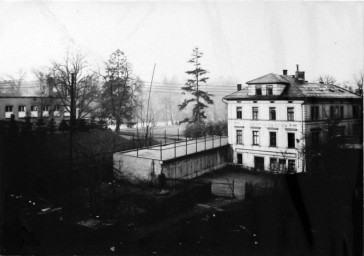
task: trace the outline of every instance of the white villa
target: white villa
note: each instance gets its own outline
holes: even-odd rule
[[[362,97],[335,85],[319,83],[308,83],[305,79],[305,71],[299,71],[298,66],[295,75],[288,75],[287,70],[283,70],[283,74],[279,75],[271,73],[247,82],[245,88],[238,84],[237,91],[224,97],[228,104],[228,126],[229,142],[233,151],[233,163],[248,168],[253,168],[258,171],[265,170],[278,170],[294,172],[306,172],[305,157],[302,150],[309,144],[318,145],[325,135],[322,127],[330,119],[340,119],[337,136],[354,136],[361,133]]]

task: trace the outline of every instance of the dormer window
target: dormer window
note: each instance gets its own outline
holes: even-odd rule
[[[266,88],[267,95],[273,95],[273,86],[271,85],[267,85]]]
[[[256,85],[255,90],[256,91],[256,95],[262,95],[262,89],[261,85]]]

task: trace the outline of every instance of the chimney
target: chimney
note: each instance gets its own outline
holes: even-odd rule
[[[283,75],[287,76],[288,70],[287,69],[283,69]]]
[[[241,84],[237,84],[237,91],[240,91],[241,89]]]
[[[47,77],[47,80],[46,80],[48,88],[48,96],[53,96],[54,80],[52,77]]]
[[[299,66],[300,65],[296,64],[297,70],[295,73],[296,73],[295,77],[295,81],[298,83],[303,84],[305,81],[305,72],[303,71],[299,71]]]

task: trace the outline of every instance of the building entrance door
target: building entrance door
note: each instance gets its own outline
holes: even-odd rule
[[[262,157],[254,157],[254,167],[256,171],[264,171],[264,158]]]

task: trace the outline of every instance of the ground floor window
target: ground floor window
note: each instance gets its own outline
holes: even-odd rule
[[[260,171],[264,171],[264,158],[262,157],[254,157],[254,166],[255,170]]]
[[[242,164],[242,154],[241,153],[237,153],[237,164]]]
[[[286,167],[286,160],[284,159],[279,159],[279,171],[283,171],[281,172],[285,171]]]
[[[277,158],[270,158],[270,170],[273,171],[277,171],[278,169],[278,167]]]
[[[295,172],[295,160],[288,160],[288,172]]]

